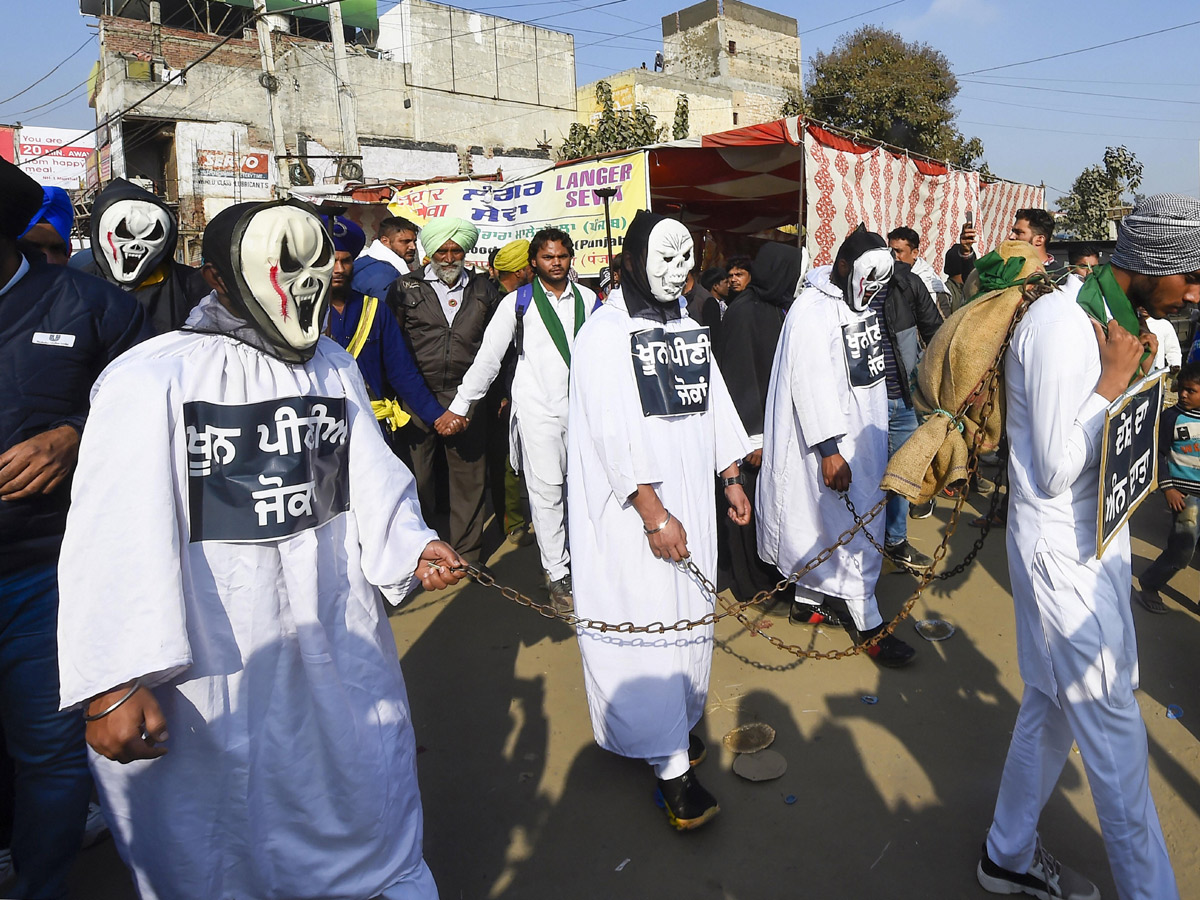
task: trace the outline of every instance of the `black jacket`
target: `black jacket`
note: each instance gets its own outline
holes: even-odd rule
[[[913,273],[910,265],[896,260],[884,307],[886,329],[900,373],[900,389],[906,405],[912,406],[911,392],[908,379],[919,361],[923,346],[927,345],[942,323],[942,316],[923,281]]]
[[[40,433],[68,423],[82,432],[88,411],[91,386],[106,365],[131,346],[150,334],[142,308],[132,297],[107,282],[69,268],[36,262],[17,284],[0,297],[0,392],[0,453]],[[0,575],[56,560],[64,530],[71,489],[69,479],[49,494],[13,501],[0,501]],[[132,473],[117,471],[112,477],[131,477]]]

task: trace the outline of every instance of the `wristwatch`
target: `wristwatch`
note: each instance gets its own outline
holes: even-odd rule
[[[733,477],[727,478],[722,478],[722,483],[723,489],[733,485],[744,485],[745,483],[744,475],[739,470],[739,474]]]

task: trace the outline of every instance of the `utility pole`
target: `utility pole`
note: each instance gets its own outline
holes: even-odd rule
[[[355,98],[349,84],[349,76],[341,4],[341,0],[330,4],[328,8],[334,59],[334,67],[337,83],[337,100],[343,140],[342,145],[343,155],[352,158],[357,165],[361,156],[357,129]],[[343,176],[339,170],[339,178]]]
[[[259,79],[266,91],[272,147],[277,169],[278,188],[285,193],[290,186],[289,163],[285,144],[281,110],[275,94],[279,86],[275,73],[273,46],[269,25],[266,19],[266,0],[254,0],[255,20],[263,72]]]

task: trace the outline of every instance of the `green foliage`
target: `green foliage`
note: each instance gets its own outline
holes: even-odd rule
[[[955,125],[957,112],[951,104],[959,89],[946,56],[925,43],[907,42],[897,33],[868,25],[841,37],[830,52],[819,52],[811,58],[805,81],[805,92],[809,115],[842,128],[962,167],[977,168],[985,149],[978,138],[964,138]]]
[[[690,125],[689,120],[689,102],[686,95],[681,94],[677,101],[672,132],[674,140],[681,140],[688,137]]]
[[[782,103],[778,113],[781,118],[786,117],[807,115],[807,110],[804,95],[789,90],[788,96]]]
[[[1071,191],[1058,200],[1059,221],[1069,233],[1081,240],[1105,240],[1109,238],[1108,211],[1112,208],[1121,206],[1136,192],[1142,181],[1143,166],[1132,151],[1123,146],[1106,148],[1102,163],[1089,166],[1075,179]]]
[[[645,106],[638,106],[633,110],[617,110],[614,105],[611,86],[605,81],[599,81],[596,88],[596,99],[601,108],[599,120],[592,126],[575,123],[571,125],[567,138],[559,150],[559,158],[563,160],[579,159],[602,153],[632,149],[661,140],[666,129],[660,129],[655,118]],[[679,115],[677,107],[676,120],[678,124]]]

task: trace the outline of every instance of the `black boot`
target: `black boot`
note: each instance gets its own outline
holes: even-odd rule
[[[717,815],[720,809],[716,800],[699,782],[691,771],[675,778],[658,781],[659,793],[663,800],[668,819],[671,825],[681,831],[692,830],[700,827]]]
[[[703,741],[693,733],[689,735],[689,744],[688,753],[690,766],[694,767],[703,762],[707,755],[706,747]]]

